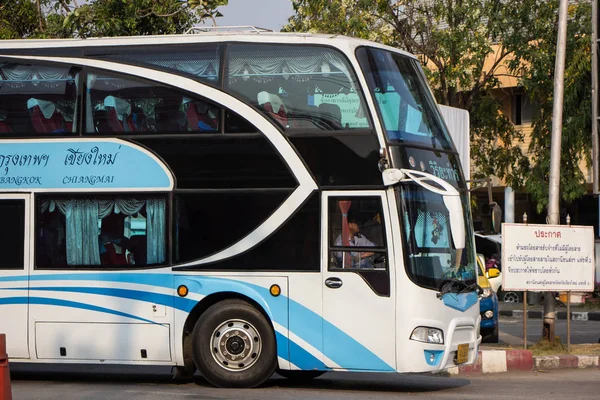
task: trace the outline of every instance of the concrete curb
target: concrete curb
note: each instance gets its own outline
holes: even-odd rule
[[[598,368],[600,364],[600,356],[580,355],[540,356],[534,357],[531,351],[527,350],[480,350],[475,364],[462,366],[453,367],[448,370],[449,375],[477,374],[482,373],[494,373],[514,371],[526,371],[556,369],[567,368]]]
[[[591,312],[571,311],[571,320],[582,321],[600,321],[600,312],[595,311]],[[518,318],[523,318],[524,310],[500,310],[498,315],[502,316]],[[543,315],[542,311],[531,310],[527,312],[528,318],[533,319],[542,319]],[[567,320],[567,315],[566,311],[558,311],[556,314],[557,319],[562,320]]]

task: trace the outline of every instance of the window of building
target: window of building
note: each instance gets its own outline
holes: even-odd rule
[[[167,216],[166,198],[164,196],[146,197],[117,196],[113,197],[104,196],[91,198],[65,198],[43,197],[37,201],[36,268],[103,267],[130,268],[164,264],[167,260]]]
[[[86,134],[130,135],[151,134],[188,134],[199,133],[203,134],[218,133],[253,133],[257,130],[244,119],[227,109],[222,119],[223,109],[210,101],[192,96],[185,92],[146,80],[113,74],[95,73],[91,72],[87,74],[86,115]]]
[[[528,98],[527,94],[517,94],[512,97],[512,120],[513,124],[518,125],[526,125],[531,123],[533,115],[534,109]]]
[[[242,98],[247,102],[255,106],[285,130],[316,130],[367,129],[371,126],[360,85],[349,64],[339,53],[329,48],[312,46],[241,44],[228,45],[225,84],[225,90]]]
[[[4,199],[0,201],[0,221],[2,221],[2,228],[0,231],[0,253],[2,256],[0,259],[0,270],[9,269],[24,269],[25,217],[25,201],[20,199],[8,200]]]
[[[328,206],[329,218],[329,269],[387,269],[385,232],[384,228],[381,197],[330,197]]]
[[[77,131],[77,109],[78,105],[77,92],[78,68],[66,66],[52,66],[10,61],[0,61],[0,137],[13,136],[59,136],[70,135]]]

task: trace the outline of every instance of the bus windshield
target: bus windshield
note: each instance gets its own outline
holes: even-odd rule
[[[473,239],[470,228],[465,229],[466,239],[464,243],[464,248],[456,248],[452,237],[451,220],[450,212],[444,203],[443,196],[412,183],[398,186],[398,191],[401,220],[401,225],[404,230],[404,239],[407,243],[405,255],[406,269],[410,278],[418,285],[436,290],[439,290],[443,282],[448,279],[455,279],[463,282],[461,289],[474,283],[476,278]],[[463,209],[467,209],[467,198],[463,192],[460,196]],[[471,226],[468,213],[463,213],[465,227]]]
[[[414,144],[439,149],[452,150],[451,141],[442,119],[425,81],[424,76],[417,61],[409,57],[379,49],[363,47],[357,50],[357,56],[368,83],[369,90],[374,98],[377,107],[389,141],[407,144]]]

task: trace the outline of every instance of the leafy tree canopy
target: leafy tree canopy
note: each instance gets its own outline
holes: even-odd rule
[[[569,5],[564,90],[563,123],[561,153],[561,171],[560,180],[561,198],[568,203],[586,194],[585,177],[579,166],[591,163],[591,26],[591,6],[589,2],[581,2]],[[521,83],[530,95],[532,103],[538,108],[533,118],[533,129],[529,151],[533,164],[533,168],[526,182],[527,191],[537,200],[539,213],[547,206],[548,200],[553,99],[554,72],[558,31],[557,14],[560,0],[549,0],[537,12],[541,16],[534,21],[538,39],[528,48],[522,48],[516,56],[523,61],[519,67],[513,63],[513,69],[521,68]]]
[[[137,35],[182,33],[193,25],[205,19],[213,19],[221,15],[216,7],[228,4],[228,0],[91,0],[87,2],[80,0],[12,0],[0,5],[0,39],[37,38],[57,38]]]

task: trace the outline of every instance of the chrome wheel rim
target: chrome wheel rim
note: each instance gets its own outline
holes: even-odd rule
[[[504,298],[504,302],[513,303],[517,303],[518,301],[518,296],[516,293],[512,292],[507,292],[509,293],[505,293]]]
[[[245,370],[251,367],[258,359],[261,353],[262,347],[262,341],[257,329],[247,321],[237,319],[226,321],[217,327],[213,332],[211,342],[211,352],[215,361],[224,369],[235,372]]]

